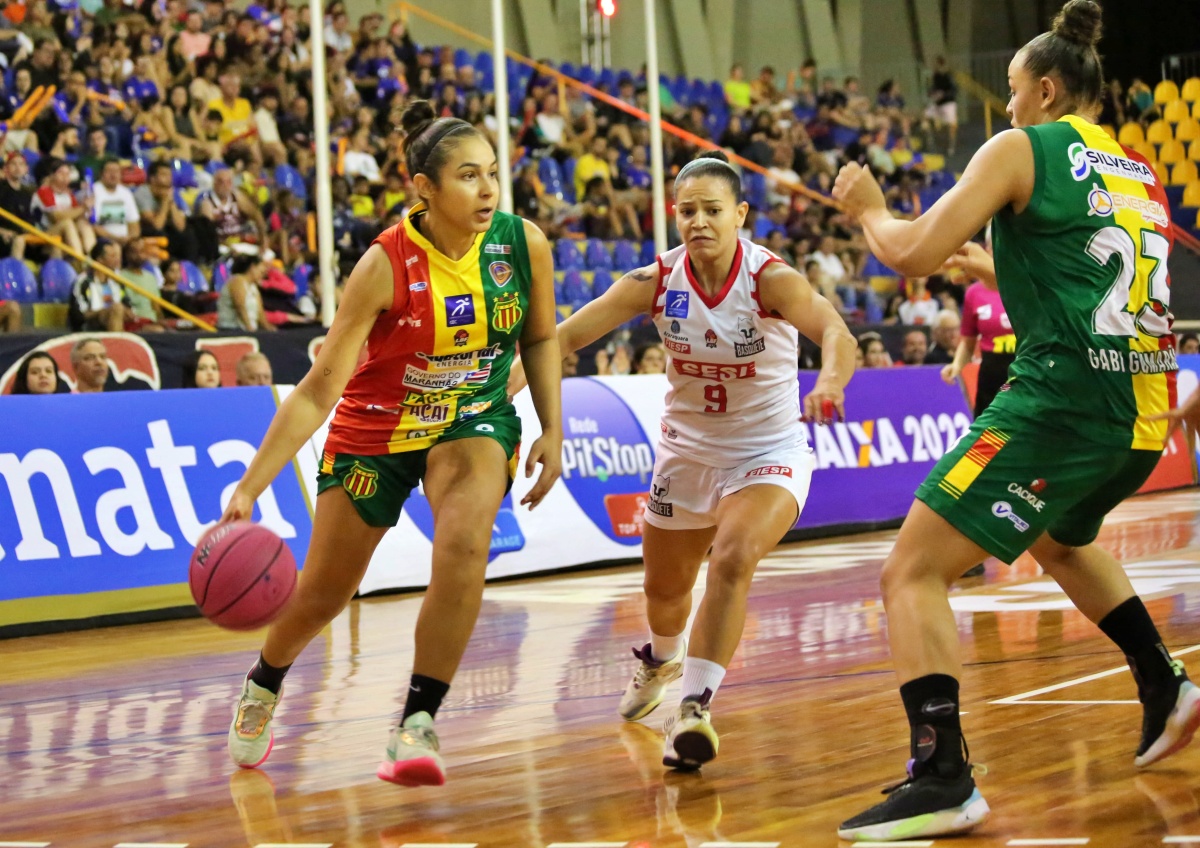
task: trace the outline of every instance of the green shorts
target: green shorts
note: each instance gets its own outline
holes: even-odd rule
[[[1089,442],[989,407],[952,450],[943,456],[917,491],[915,495],[967,537],[999,559],[1010,564],[1044,532],[1061,545],[1081,546],[1094,542],[1106,514],[1139,489],[1162,457],[1159,451],[1124,449]]]
[[[378,527],[393,527],[399,519],[403,505],[425,474],[428,453],[439,443],[469,438],[490,438],[501,444],[508,458],[508,489],[512,484],[518,464],[521,435],[521,422],[511,404],[504,404],[494,411],[453,422],[433,446],[424,449],[377,455],[361,455],[325,453],[317,477],[317,495],[338,485],[346,491],[360,516],[367,525]]]

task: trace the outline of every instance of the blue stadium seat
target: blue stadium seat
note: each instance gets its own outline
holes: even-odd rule
[[[559,239],[555,241],[554,253],[555,267],[565,271],[570,270],[582,270],[584,266],[584,257],[575,241],[568,239]]]
[[[687,78],[681,75],[673,80],[664,80],[667,84],[667,89],[676,102],[682,105],[687,105],[688,88],[689,84]]]
[[[35,167],[42,157],[39,152],[28,149],[23,149],[22,153],[31,171]]]
[[[594,275],[593,280],[593,297],[598,298],[608,291],[614,285],[615,281],[612,273],[606,270],[597,270]]]
[[[616,84],[617,80],[616,76],[612,69],[605,67],[601,71],[597,78],[597,85],[608,85],[611,91]]]
[[[877,258],[872,254],[868,254],[862,273],[863,277],[883,276],[896,277],[901,276],[885,265]]]
[[[767,189],[765,177],[755,171],[745,170],[742,174],[743,190],[746,201],[754,208],[764,212],[767,208]]]
[[[311,277],[314,270],[312,266],[306,263],[301,263],[292,270],[291,277],[296,286],[295,298],[299,298],[307,294],[309,287]]]
[[[486,70],[493,70],[493,59],[492,54],[488,51],[484,50],[479,52],[475,57],[474,68],[477,73],[482,73]]]
[[[616,242],[613,252],[613,268],[619,272],[626,272],[639,267],[638,247],[632,241],[623,239]]]
[[[577,77],[580,82],[589,85],[593,85],[596,80],[596,73],[590,66],[586,66],[579,69]]]
[[[210,160],[205,167],[205,169],[210,175],[228,167],[222,160]]]
[[[545,184],[555,181],[561,183],[564,178],[561,168],[557,160],[551,156],[545,156],[539,162],[538,171],[539,179]]]
[[[725,104],[725,91],[722,83],[714,80],[708,86],[709,91],[708,96],[709,101],[715,101]]]
[[[295,196],[307,204],[308,197],[306,184],[300,172],[292,166],[287,164],[279,164],[275,171],[275,179],[277,187],[289,190]]]
[[[838,124],[834,124],[831,135],[834,145],[839,148],[844,148],[857,141],[860,133],[858,129],[843,126]]]
[[[705,81],[698,79],[693,79],[690,84],[688,90],[689,105],[700,104],[707,104],[709,97],[709,86]]]
[[[569,62],[563,62],[558,66],[558,70],[563,74],[570,77],[576,77],[578,73],[578,70],[574,64]]]
[[[192,294],[198,294],[208,291],[208,283],[199,267],[190,261],[184,260],[181,264],[183,276],[178,288],[181,293]]]
[[[218,262],[213,268],[212,279],[212,290],[215,292],[220,292],[230,276],[231,265],[230,261]]]
[[[612,257],[603,241],[594,238],[586,240],[585,249],[585,265],[590,270],[611,270],[613,266]]]
[[[56,258],[50,258],[43,264],[41,275],[42,296],[46,301],[55,302],[65,302],[69,300],[77,273],[72,265],[64,259]]]
[[[473,60],[469,51],[464,48],[457,48],[454,53],[454,67],[459,68],[466,66],[473,66]]]
[[[173,174],[173,183],[176,188],[192,188],[197,187],[195,165],[191,160],[185,159],[175,159],[171,161]]]
[[[656,252],[654,240],[647,240],[642,243],[639,261],[641,266],[647,266],[656,264]]]
[[[592,299],[592,291],[591,287],[577,270],[570,270],[564,275],[562,303],[570,305],[574,311],[580,308]]]
[[[0,299],[30,304],[38,302],[40,298],[40,294],[37,279],[33,272],[23,261],[10,257],[0,260]]]
[[[576,159],[574,157],[567,159],[565,164],[561,166],[562,176],[562,186],[564,199],[571,203],[579,202],[580,198],[576,198],[575,182],[574,178],[576,165]]]

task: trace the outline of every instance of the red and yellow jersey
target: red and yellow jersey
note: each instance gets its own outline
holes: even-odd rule
[[[394,296],[392,308],[378,317],[367,341],[368,357],[348,383],[331,425],[326,452],[374,455],[429,448],[453,422],[507,403],[507,379],[528,306],[531,276],[522,218],[496,211],[490,229],[477,237],[469,252],[456,261],[439,252],[413,224],[426,210],[418,204],[404,221],[381,234],[374,242],[384,248],[392,265]]]

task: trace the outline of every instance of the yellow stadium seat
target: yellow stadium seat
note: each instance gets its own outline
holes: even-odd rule
[[[945,168],[945,156],[941,154],[931,153],[923,153],[923,159],[926,171],[931,172],[941,170]]]
[[[1172,133],[1170,125],[1165,120],[1154,120],[1147,129],[1146,134],[1146,140],[1155,144],[1161,144],[1172,139]]]
[[[1200,162],[1200,139],[1189,143],[1188,159],[1192,161]]]
[[[1152,163],[1156,161],[1158,157],[1155,146],[1148,142],[1142,142],[1129,147],[1139,153]]]
[[[1140,124],[1133,122],[1127,122],[1120,128],[1117,138],[1120,144],[1127,146],[1133,146],[1144,141],[1145,137],[1143,129]]]
[[[1163,114],[1164,119],[1170,124],[1176,124],[1189,118],[1189,108],[1187,103],[1181,99],[1179,99],[1169,103],[1164,107]]]
[[[1174,139],[1163,144],[1159,149],[1158,156],[1158,160],[1164,164],[1172,164],[1186,160],[1186,152],[1183,143]]]
[[[913,158],[913,152],[905,149],[895,149],[890,152],[893,160],[897,167],[903,167],[911,162]]]
[[[1200,77],[1192,77],[1185,81],[1181,90],[1181,99],[1189,103],[1192,103],[1200,100]]]
[[[1183,193],[1182,202],[1182,206],[1187,207],[1196,207],[1200,208],[1200,180],[1195,180],[1187,184]]]
[[[868,278],[868,282],[872,289],[878,294],[885,296],[889,296],[896,293],[899,287],[899,278],[891,276],[876,275]]]
[[[1200,100],[1198,100],[1192,104],[1192,114],[1193,118],[1200,119]]]
[[[1173,186],[1186,186],[1191,183],[1195,182],[1198,178],[1198,169],[1196,163],[1188,160],[1183,160],[1173,165],[1171,169],[1171,181],[1169,184]]]
[[[1117,139],[1117,135],[1115,127],[1110,124],[1102,124],[1101,129],[1105,131],[1109,136],[1115,140]]]
[[[1200,122],[1192,118],[1187,118],[1175,126],[1175,140],[1186,142],[1193,141],[1200,137]]]
[[[1169,171],[1167,165],[1160,162],[1153,162],[1152,166],[1160,182],[1164,185],[1168,184],[1169,180]]]
[[[1154,91],[1154,102],[1161,105],[1169,103],[1174,100],[1179,99],[1179,89],[1175,82],[1171,80],[1163,80],[1156,85]]]
[[[1200,230],[1200,210],[1198,210],[1196,220],[1194,225],[1194,229]]]

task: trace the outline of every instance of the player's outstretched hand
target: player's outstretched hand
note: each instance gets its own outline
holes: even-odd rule
[[[833,383],[825,383],[818,381],[812,392],[803,399],[803,421],[827,425],[845,419],[844,408],[844,393],[841,387]]]
[[[560,435],[543,433],[531,446],[525,465],[525,476],[528,478],[533,476],[536,464],[540,463],[542,468],[535,485],[521,500],[521,505],[528,505],[531,510],[537,506],[554,485],[561,473],[562,440]]]
[[[238,521],[249,521],[252,517],[255,500],[241,490],[240,485],[234,492],[219,522],[221,524]]]
[[[943,380],[948,384],[953,384],[960,374],[962,369],[953,362],[943,366],[940,373]]]
[[[1194,391],[1184,405],[1160,414],[1150,417],[1151,421],[1167,420],[1168,424],[1167,436],[1168,440],[1180,426],[1186,423],[1194,431],[1200,429],[1200,391]]]
[[[944,270],[960,269],[967,275],[982,282],[988,289],[997,290],[995,267],[993,257],[983,246],[976,242],[970,240],[948,258],[943,265]]]
[[[847,213],[857,219],[871,209],[886,209],[886,202],[881,188],[869,168],[853,162],[842,167],[836,179],[832,192],[834,199],[840,202]]]

